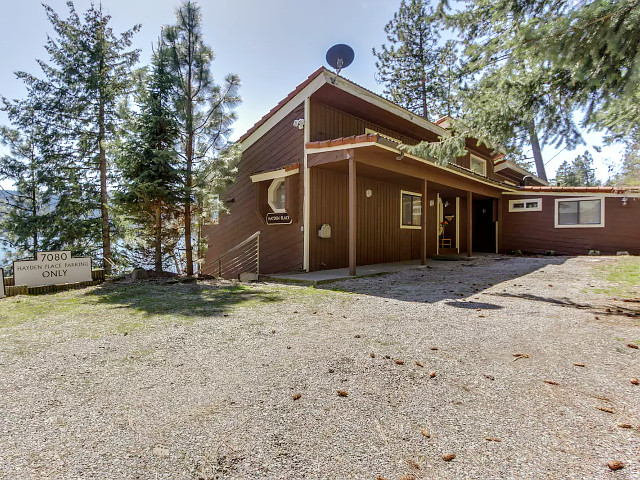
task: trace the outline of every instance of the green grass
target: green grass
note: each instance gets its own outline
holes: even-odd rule
[[[618,259],[614,262],[598,268],[599,276],[611,283],[611,286],[603,289],[594,289],[593,292],[624,297],[640,297],[640,257],[623,257]]]

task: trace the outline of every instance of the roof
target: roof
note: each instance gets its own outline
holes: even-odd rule
[[[610,186],[596,186],[592,187],[580,186],[526,186],[519,188],[524,191],[539,192],[582,193],[613,193],[617,194],[632,193],[637,193],[640,191],[640,187]]]
[[[321,141],[315,141],[306,143],[307,150],[317,150],[330,148],[335,149],[363,146],[362,144],[376,144],[385,147],[391,147],[401,153],[407,154],[405,152],[401,152],[398,148],[399,143],[379,134],[362,134],[364,135],[353,136]],[[472,179],[513,190],[514,186],[479,174],[469,169],[456,164],[449,162],[445,165],[439,165],[432,161],[408,154],[409,158],[419,159],[424,162],[428,162],[439,168],[459,171]]]
[[[323,74],[336,75],[324,67],[320,67],[301,83],[257,122],[244,134],[239,138],[238,142],[242,143],[257,130],[315,80]],[[419,124],[421,121],[431,130],[440,135],[449,135],[448,131],[436,124],[416,115],[403,107],[356,83],[343,77],[336,76],[331,79],[327,79],[326,83],[336,86],[338,88],[336,80],[338,79],[371,95],[380,101],[384,102],[395,109],[398,109],[404,113],[414,117],[413,123]]]
[[[239,138],[238,142],[242,142],[261,126],[281,108],[292,99],[317,77],[326,70],[324,67],[320,67],[307,78],[306,80],[301,83],[290,93],[257,122],[244,134]]]

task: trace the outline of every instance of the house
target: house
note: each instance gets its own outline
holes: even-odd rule
[[[259,273],[310,271],[347,267],[355,274],[357,266],[409,260],[422,260],[440,254],[496,253],[513,250],[585,254],[592,250],[615,254],[621,250],[640,255],[640,192],[606,187],[589,189],[549,187],[546,182],[471,139],[466,139],[467,154],[446,166],[400,151],[398,145],[438,140],[449,135],[447,118],[431,123],[370,91],[321,67],[289,94],[239,139],[243,151],[235,184],[230,187],[224,201],[228,211],[220,215],[218,223],[205,228],[209,246],[203,269],[223,263],[219,257],[259,231]],[[224,276],[235,276],[244,266],[238,260],[224,268]]]

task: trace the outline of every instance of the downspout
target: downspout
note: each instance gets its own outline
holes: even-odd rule
[[[304,153],[303,157],[304,159],[303,182],[304,184],[303,195],[303,270],[307,272],[310,270],[310,174],[308,166],[308,154],[306,145],[310,140],[310,97],[304,99],[304,117],[305,121],[304,128]]]

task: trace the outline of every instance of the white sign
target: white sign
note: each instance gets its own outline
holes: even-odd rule
[[[92,262],[91,257],[82,257],[72,258],[70,251],[52,251],[50,252],[38,252],[35,260],[14,261],[13,265],[14,279],[14,285],[27,285],[31,287],[71,283],[90,281],[92,280]]]
[[[4,271],[1,267],[0,269],[0,298],[4,298],[6,295],[5,296],[4,279]]]

